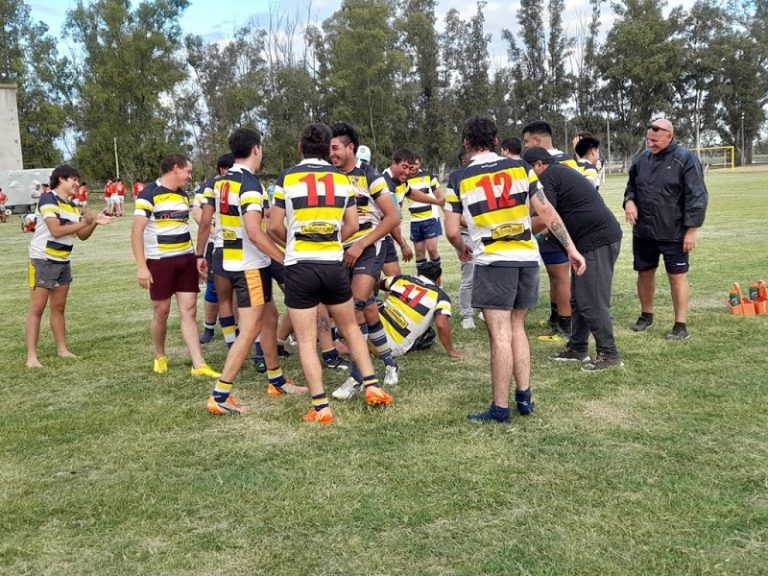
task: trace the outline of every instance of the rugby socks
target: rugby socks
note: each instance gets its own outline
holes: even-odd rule
[[[363,378],[361,373],[354,362],[352,362],[350,366],[350,375],[356,382],[361,383],[363,382]]]
[[[231,391],[233,387],[233,383],[225,381],[219,379],[216,384],[213,391],[213,396],[215,401],[219,403],[225,402],[230,395]]]
[[[441,265],[441,258],[439,257],[435,259],[432,259],[431,261],[432,263],[439,266]]]
[[[384,328],[380,320],[375,324],[367,326],[369,335],[369,339],[376,349],[377,353],[382,361],[387,366],[396,366],[387,338]]]
[[[332,365],[336,363],[340,360],[340,356],[337,350],[335,348],[327,351],[322,351],[322,357],[326,366]]]
[[[556,327],[558,323],[558,305],[551,301],[550,306],[551,311],[548,323],[552,328]]]
[[[220,317],[219,322],[225,342],[228,348],[232,346],[237,336],[237,327],[234,316],[229,316],[227,317]]]
[[[271,384],[277,389],[282,391],[282,387],[286,382],[284,375],[279,365],[277,368],[270,369],[269,367],[267,370],[267,375],[269,384]]]
[[[380,387],[379,381],[375,374],[371,374],[373,375],[363,377],[363,385],[365,389],[366,389],[372,386],[376,387]]]
[[[325,408],[329,407],[329,403],[327,398],[327,394],[324,392],[317,395],[312,396],[312,405],[317,412],[321,411],[324,407]]]
[[[260,341],[260,339],[257,339],[254,343],[254,358],[258,360],[258,359],[262,359],[264,358],[264,354]]]
[[[365,340],[367,340],[369,336],[369,332],[367,323],[363,322],[364,323],[359,324],[359,326]]]
[[[204,321],[204,328],[206,331],[210,331],[213,332],[216,324],[215,321],[212,323],[207,322],[209,321]]]

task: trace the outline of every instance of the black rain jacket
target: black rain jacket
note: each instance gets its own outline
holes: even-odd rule
[[[681,241],[689,227],[701,227],[704,221],[708,200],[708,195],[700,162],[697,156],[674,140],[669,146],[658,154],[652,154],[649,149],[640,154],[630,168],[629,177],[624,196],[624,204],[630,200],[634,201],[638,210],[638,218],[633,230],[634,236],[665,241]]]

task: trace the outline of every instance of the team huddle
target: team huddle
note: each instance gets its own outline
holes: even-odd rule
[[[598,142],[588,134],[580,138],[578,162],[553,149],[547,123],[531,123],[524,132],[525,152],[506,141],[499,156],[496,125],[489,118],[473,117],[464,124],[460,168],[450,175],[444,195],[435,177],[421,168],[419,155],[405,148],[394,152],[390,166],[380,174],[370,164],[370,149],[360,145],[357,131],[350,123],[309,124],[298,142],[302,161],[283,171],[266,191],[257,176],[263,160],[262,135],[250,128],[237,129],[229,136],[230,153],[219,158],[217,175],[199,187],[191,204],[184,187],[191,181],[192,165],[188,157],[177,153],[162,160],[161,176],[138,193],[130,238],[140,287],[148,289],[153,308],[151,331],[155,355],[153,370],[161,374],[170,368],[165,349],[168,316],[174,296],[181,314],[181,331],[192,360],[192,376],[216,379],[206,409],[217,416],[246,413],[232,393],[236,377],[251,354],[267,380],[267,395],[308,394],[311,405],[303,419],[324,425],[334,421],[322,369],[343,370],[349,377],[330,397],[343,401],[361,393],[369,405],[392,405],[391,387],[403,378],[396,358],[414,349],[428,349],[437,339],[450,357],[462,358],[451,342],[451,300],[441,287],[442,268],[438,246],[443,212],[446,235],[462,262],[460,297],[463,328],[473,328],[473,309],[481,309],[490,336],[493,400],[489,409],[469,416],[472,421],[508,422],[510,386],[514,377],[516,410],[524,416],[535,410],[530,387],[530,353],[524,322],[528,309],[538,303],[540,245],[551,244],[549,252],[553,337],[563,333],[568,339],[565,349],[551,357],[554,361],[579,363],[585,372],[623,367],[613,334],[610,300],[613,270],[621,242],[621,228],[595,188]],[[63,311],[71,276],[68,265],[74,235],[86,240],[97,226],[111,224],[112,216],[80,210],[73,200],[80,178],[72,168],[63,165],[51,174],[51,191],[40,198],[37,227],[30,251],[31,304],[27,322],[28,367],[41,367],[36,351],[42,312],[50,300],[52,330],[60,357],[71,355],[66,346]],[[210,342],[217,322],[229,350],[220,374],[205,363],[201,343]],[[280,362],[289,334],[294,336],[307,387],[300,386],[282,372]],[[196,313],[200,278],[206,279],[204,332],[199,334]],[[412,250],[401,234],[401,215],[406,199],[411,221]],[[415,257],[416,275],[402,274],[395,245],[406,262]],[[280,320],[272,287],[282,290],[288,314]],[[383,380],[378,378],[370,352],[384,364]],[[590,333],[598,351],[593,359],[586,353]],[[199,222],[194,243],[189,217]],[[653,314],[641,297],[644,319]]]

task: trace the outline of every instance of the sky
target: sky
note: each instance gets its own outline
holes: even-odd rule
[[[321,22],[339,8],[341,0],[192,0],[181,18],[181,26],[184,34],[199,34],[209,41],[221,40],[232,36],[236,29],[252,20],[261,25],[266,25],[269,21],[270,7],[277,7],[292,18],[299,17],[301,22]],[[493,35],[489,53],[493,62],[500,63],[506,59],[506,48],[501,39],[501,29],[506,28],[515,30],[517,26],[516,14],[519,7],[519,0],[504,1],[488,0],[484,11],[486,20],[485,25],[486,33]],[[66,12],[76,6],[76,0],[26,0],[31,8],[32,18],[46,23],[53,34],[59,34],[63,26]],[[564,26],[570,35],[576,35],[578,31],[589,20],[590,8],[588,0],[566,0],[566,8],[564,12]],[[475,2],[464,0],[440,0],[437,7],[437,20],[439,29],[447,12],[452,8],[457,8],[465,20],[475,13]],[[603,32],[609,27],[613,16],[607,6],[604,10]],[[692,0],[677,0],[689,4]]]

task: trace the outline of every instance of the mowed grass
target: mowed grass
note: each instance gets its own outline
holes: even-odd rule
[[[26,277],[28,235],[21,235],[15,218],[0,227],[2,251],[0,418],[0,575],[169,574],[577,575],[768,574],[768,403],[766,396],[768,318],[735,318],[724,313],[729,285],[768,277],[766,232],[768,172],[709,173],[710,210],[692,261],[691,341],[670,344],[662,338],[673,322],[666,275],[659,277],[656,327],[642,335],[627,330],[638,314],[628,227],[614,285],[614,318],[626,370],[592,375],[546,361],[558,345],[536,341],[548,312],[546,280],[542,281],[542,304],[529,315],[536,413],[503,427],[468,424],[464,416],[489,404],[488,336],[480,322],[476,331],[463,331],[454,318],[454,339],[467,358],[453,362],[439,349],[405,356],[394,407],[370,410],[360,398],[333,404],[338,421],[328,428],[306,425],[300,417],[309,405],[306,398],[271,399],[265,395],[265,380],[249,363],[238,378],[236,394],[254,412],[242,418],[214,418],[203,407],[212,382],[191,379],[175,310],[169,331],[170,373],[152,374],[148,295],[137,288],[128,239],[130,217],[98,230],[90,241],[76,244],[67,319],[70,347],[81,359],[59,360],[45,322],[39,348],[43,371],[24,368],[23,324],[28,300]],[[444,242],[445,285],[455,297],[459,272],[452,249]],[[602,192],[618,215],[625,177],[611,177]],[[218,332],[216,341],[204,349],[210,365],[222,367],[226,350]],[[296,358],[285,363],[288,374],[303,382]],[[327,386],[332,390],[344,377],[327,372]]]

